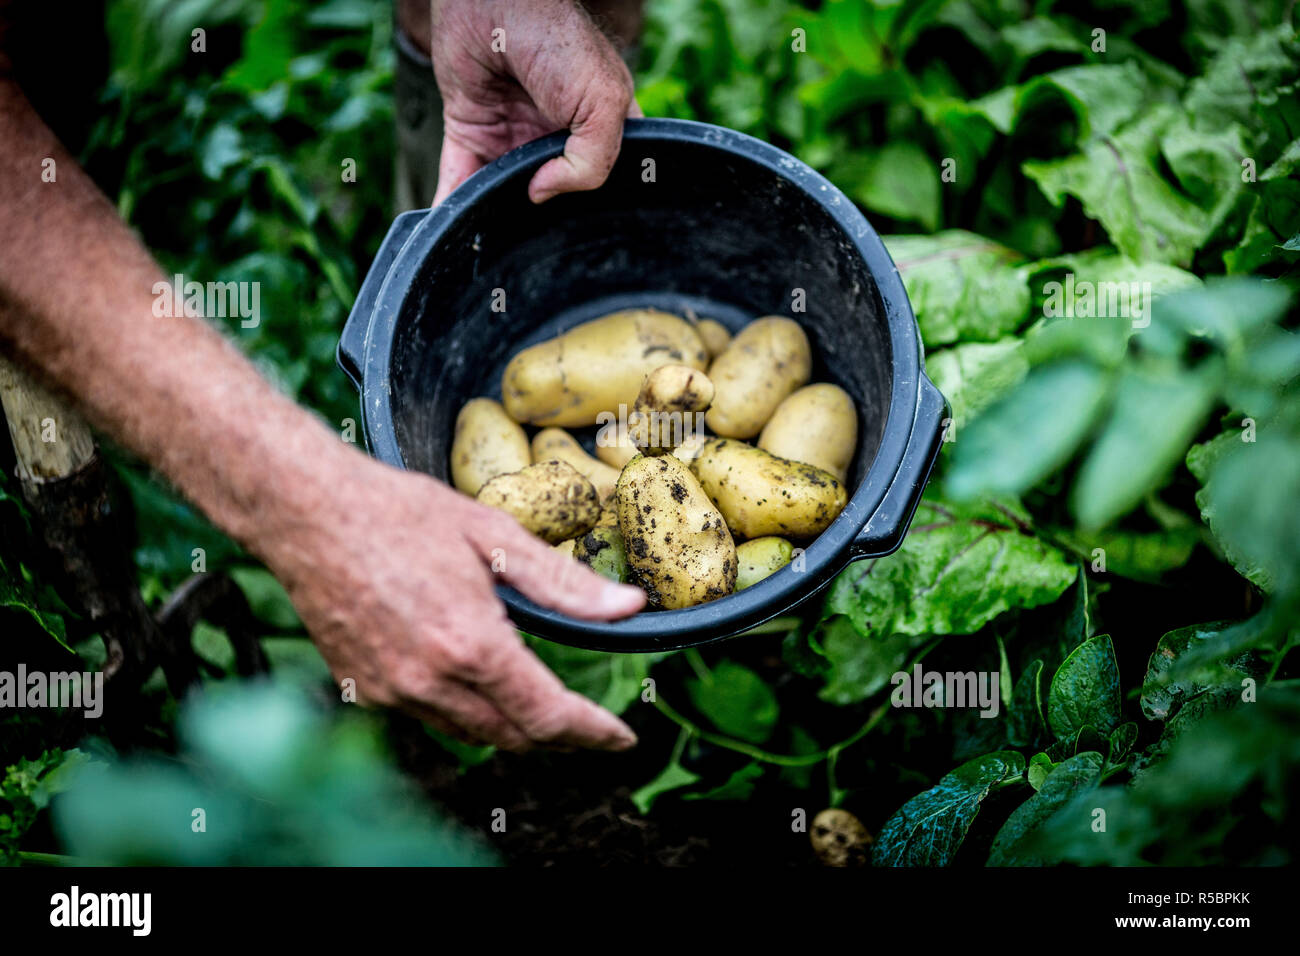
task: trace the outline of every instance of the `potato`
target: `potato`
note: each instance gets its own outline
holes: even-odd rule
[[[623,539],[619,527],[617,506],[614,504],[603,511],[595,527],[574,542],[573,556],[603,576],[621,582],[630,580]]]
[[[553,550],[571,558],[575,557],[575,547],[576,539],[570,539],[561,542],[553,546]]]
[[[763,430],[757,446],[779,457],[812,465],[832,474],[843,483],[846,479],[848,467],[852,460],[857,445],[857,413],[851,398],[844,390],[833,384],[819,383],[799,389],[782,401]]]
[[[505,409],[517,422],[548,426],[580,427],[595,424],[600,412],[616,412],[620,404],[632,406],[646,375],[663,364],[684,364],[704,371],[709,359],[698,333],[685,319],[656,310],[625,310],[579,325],[555,339],[525,349],[512,358],[503,375],[502,390]]]
[[[528,439],[522,427],[508,416],[504,408],[496,401],[486,398],[475,398],[465,404],[457,416],[451,453],[451,474],[454,487],[467,494],[475,496],[485,483],[498,475],[519,471],[531,463]]]
[[[680,460],[689,463],[697,457],[708,437],[704,431],[695,431],[686,440],[672,450],[672,454]]]
[[[617,489],[618,519],[633,580],[643,588],[651,602],[667,609],[681,608],[711,601],[729,594],[734,587],[737,571],[735,543],[718,509],[710,501],[686,465],[671,455],[637,456],[622,470]]]
[[[853,867],[864,866],[868,861],[873,838],[856,816],[842,809],[832,808],[821,811],[814,819],[809,832],[810,841],[819,860],[827,866],[840,867]]]
[[[702,319],[696,325],[696,330],[705,346],[710,358],[715,358],[725,350],[732,338],[730,331],[718,321],[711,319]]]
[[[735,590],[739,591],[760,581],[791,562],[793,555],[793,545],[783,537],[767,536],[748,541],[737,546],[737,559],[738,569]]]
[[[668,453],[690,436],[703,432],[703,413],[713,399],[714,388],[707,376],[697,369],[682,365],[665,365],[651,372],[646,378],[638,395],[632,412],[628,417],[629,440],[644,454],[655,455]]]
[[[718,508],[732,532],[742,538],[751,539],[771,535],[802,539],[814,537],[826,529],[848,502],[845,487],[833,475],[809,465],[780,458],[745,443],[726,438],[713,438],[706,442],[691,467],[705,492]]]
[[[553,427],[540,430],[531,440],[532,463],[550,460],[559,460],[567,462],[592,482],[602,503],[609,499],[613,493],[618,479],[619,469],[610,466],[588,455],[576,439],[563,429]]]
[[[756,319],[740,331],[708,370],[715,387],[715,397],[706,418],[707,426],[720,437],[747,439],[757,436],[781,402],[796,389],[807,383],[811,373],[811,352],[808,340],[801,327],[791,319],[775,316]]]
[[[486,483],[476,497],[479,502],[511,514],[527,529],[552,545],[583,535],[595,525],[599,518],[601,509],[595,486],[567,462],[555,460],[530,465],[516,472],[497,476]]]
[[[628,434],[626,427],[619,427],[619,423],[614,413],[609,413],[607,422],[602,415],[601,426],[596,438],[596,455],[599,460],[610,466],[620,470],[634,457],[639,453]]]

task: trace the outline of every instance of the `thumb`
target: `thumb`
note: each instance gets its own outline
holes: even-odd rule
[[[580,562],[555,550],[510,519],[494,526],[493,541],[480,540],[479,549],[494,555],[492,567],[502,579],[539,604],[581,619],[603,620],[627,616],[638,611],[645,605],[646,597],[641,588],[616,582],[602,577]]]
[[[623,123],[635,103],[629,86],[613,76],[609,82],[596,84],[590,88],[590,94],[575,114],[563,154],[545,163],[532,178],[529,187],[529,197],[535,203],[540,203],[560,193],[596,189],[605,181],[617,158],[621,144]]]

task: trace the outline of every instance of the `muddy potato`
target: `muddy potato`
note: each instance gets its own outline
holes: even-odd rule
[[[602,504],[613,494],[620,471],[588,455],[575,438],[561,428],[552,427],[543,429],[534,436],[531,444],[532,462],[536,463],[548,460],[559,460],[567,462],[593,483]]]
[[[758,447],[780,457],[812,465],[832,474],[842,482],[846,480],[848,467],[856,450],[857,438],[857,414],[851,398],[842,388],[828,383],[817,383],[797,390],[782,401],[764,428],[757,443]]]
[[[511,514],[527,529],[553,545],[583,535],[595,525],[600,515],[600,505],[595,486],[567,462],[555,460],[530,465],[516,472],[497,476],[486,483],[476,497],[479,502]]]
[[[720,510],[732,532],[742,538],[749,539],[772,535],[798,539],[811,538],[823,532],[846,505],[846,488],[833,475],[809,465],[780,458],[745,443],[730,439],[713,438],[706,442],[691,466],[705,492]]]
[[[712,319],[702,319],[696,325],[696,330],[705,346],[710,358],[715,358],[725,350],[732,338],[730,331],[720,323]]]
[[[706,418],[707,426],[720,437],[747,439],[758,435],[781,402],[796,389],[807,383],[811,373],[811,349],[807,338],[801,327],[791,319],[770,315],[751,322],[736,335],[726,349],[711,365],[709,373],[715,388],[715,396]]]
[[[454,486],[466,494],[475,495],[486,482],[498,475],[518,471],[531,463],[528,439],[522,427],[508,416],[504,408],[496,401],[486,398],[475,398],[466,403],[457,416],[451,453],[451,473]]]
[[[626,582],[630,579],[623,540],[619,527],[617,506],[612,502],[602,513],[598,522],[593,528],[574,542],[573,556],[601,575],[616,581]]]
[[[738,569],[735,590],[738,591],[748,587],[769,576],[791,562],[793,555],[793,545],[783,537],[767,536],[747,541],[737,546],[737,559]]]
[[[809,831],[810,841],[817,856],[823,864],[836,867],[861,866],[866,864],[873,838],[856,816],[842,809],[832,808],[821,811],[814,819]]]
[[[628,420],[628,433],[632,444],[645,455],[667,454],[691,436],[703,432],[703,413],[713,399],[714,389],[707,375],[698,369],[682,365],[666,365],[654,370],[645,379]]]
[[[617,494],[619,524],[633,581],[642,587],[651,602],[667,609],[681,608],[711,601],[731,593],[736,579],[736,553],[734,541],[720,513],[709,500],[686,464],[670,455],[638,456],[624,468],[619,480]]]
[[[663,364],[685,364],[704,371],[709,359],[698,333],[686,320],[659,310],[623,310],[578,326],[555,339],[525,349],[512,358],[502,377],[503,404],[510,416],[521,423],[575,427],[595,424],[601,412],[616,412],[621,403],[631,407],[646,375]]]

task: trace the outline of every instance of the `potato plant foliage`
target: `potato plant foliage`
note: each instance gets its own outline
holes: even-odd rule
[[[1294,285],[1300,253],[1300,52],[1287,0],[651,0],[638,80],[644,112],[719,122],[779,144],[827,175],[864,209],[894,255],[919,319],[930,373],[953,407],[939,466],[899,552],[853,565],[794,617],[707,651],[653,656],[599,654],[528,640],[569,685],[643,728],[671,726],[661,772],[628,782],[641,813],[683,813],[693,801],[770,800],[775,841],[794,807],[851,809],[874,835],[874,865],[1269,864],[1293,862],[1300,697],[1292,651],[1300,637],[1300,346]],[[391,64],[387,5],[379,0],[111,0],[107,12],[115,60],[84,160],[169,270],[263,284],[262,326],[228,330],[283,389],[336,423],[357,413],[333,354],[342,318],[390,216]],[[374,861],[407,860],[410,845],[451,860],[475,857],[412,816],[371,735],[323,728],[335,719],[261,694],[249,706],[286,723],[273,742],[288,756],[220,747],[202,710],[175,726],[176,705],[159,680],[148,687],[151,732],[220,774],[213,799],[310,860],[354,861],[347,808],[368,799]],[[142,811],[117,843],[97,837],[96,812],[196,802],[203,780],[168,763],[118,760],[108,744],[78,750],[73,775],[53,721],[5,715],[0,747],[0,855],[20,860],[25,836],[56,790],[55,820],[68,852],[180,862],[249,861],[233,846],[204,861],[179,860]],[[209,569],[233,570],[263,624],[281,683],[321,686],[325,675],[279,585],[132,461],[113,456],[136,515],[135,559],[145,597],[155,604],[190,573],[193,548],[204,548]],[[47,659],[95,663],[95,641],[28,559],[31,529],[10,477],[0,483],[0,607],[6,639]],[[996,717],[969,708],[895,706],[895,675],[915,670],[997,675]],[[386,774],[362,795],[345,787],[346,769],[304,757],[297,729],[346,735],[338,757]],[[312,805],[322,842],[277,831],[259,786],[283,806]],[[216,684],[234,684],[228,646],[201,627],[195,641]],[[240,42],[214,45],[201,63],[176,55],[197,21]],[[492,754],[441,741],[469,775]],[[356,182],[340,181],[340,156],[357,160]]]

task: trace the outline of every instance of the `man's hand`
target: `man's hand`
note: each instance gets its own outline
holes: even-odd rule
[[[641,590],[606,580],[537,539],[506,514],[485,507],[436,481],[375,463],[340,447],[332,465],[339,483],[328,500],[316,503],[308,495],[299,504],[315,516],[287,538],[267,543],[268,563],[285,585],[337,680],[355,679],[361,701],[397,707],[454,736],[519,751],[536,744],[624,749],[635,744],[634,734],[612,714],[565,687],[522,642],[492,587],[507,582],[535,601],[579,618],[602,619],[634,613],[645,604]]]
[[[634,98],[631,74],[613,47],[574,0],[532,0],[528,2],[490,3],[479,0],[432,0],[433,13],[431,54],[444,105],[444,138],[435,205],[477,169],[515,147],[561,128],[571,131],[563,154],[542,165],[529,184],[529,197],[538,204],[562,192],[595,189],[603,183],[618,156],[624,118],[642,115]]]

